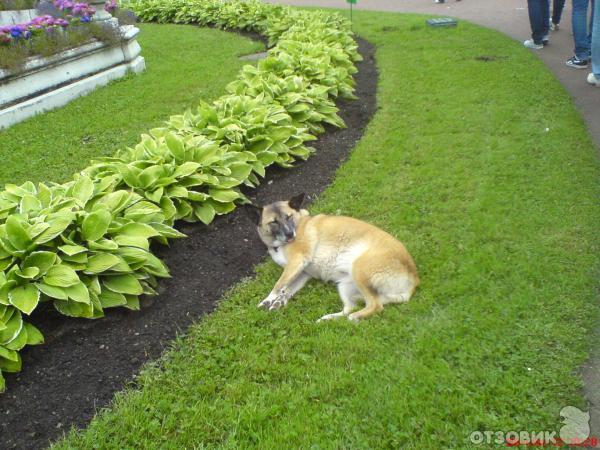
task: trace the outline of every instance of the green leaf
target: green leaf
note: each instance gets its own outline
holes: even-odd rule
[[[111,290],[103,290],[98,296],[101,302],[102,308],[108,308],[126,305],[127,301],[124,295],[120,293],[109,291]]]
[[[7,344],[17,337],[20,332],[23,325],[22,317],[20,311],[13,308],[13,313],[9,320],[5,322],[6,328],[0,332],[0,345]]]
[[[123,165],[125,164],[119,166],[118,170],[126,184],[131,187],[140,187],[140,182],[138,176],[141,170],[131,164],[129,165]]]
[[[32,242],[31,238],[25,227],[24,223],[19,219],[13,215],[6,219],[5,228],[7,236],[8,241],[18,250],[23,250],[27,249]]]
[[[33,252],[28,256],[25,259],[22,266],[23,268],[34,267],[39,268],[39,273],[44,274],[55,264],[57,256],[56,253],[47,251],[36,251],[38,252]]]
[[[90,303],[90,299],[89,292],[87,288],[83,282],[80,282],[75,285],[63,288],[64,291],[70,299],[76,302],[81,303]]]
[[[148,188],[156,183],[159,179],[165,175],[165,168],[161,165],[155,165],[147,168],[142,171],[139,175],[139,180],[143,188]]]
[[[194,206],[194,213],[197,218],[207,225],[211,223],[214,218],[216,213],[214,208],[207,202],[206,203]]]
[[[146,198],[151,201],[155,203],[159,203],[164,193],[164,187],[160,187],[152,191],[147,190],[145,193]]]
[[[35,267],[26,267],[28,268],[14,270],[14,275],[21,279],[28,280],[32,279],[38,276],[40,272],[39,268]]]
[[[39,301],[40,295],[36,286],[32,284],[24,284],[14,288],[8,293],[10,303],[24,313],[29,315],[35,308]]]
[[[122,235],[114,237],[114,241],[118,243],[119,246],[125,246],[138,247],[148,251],[149,245],[148,239],[142,236]]]
[[[73,186],[72,190],[72,194],[75,199],[79,205],[83,208],[86,204],[93,194],[94,188],[92,180],[86,176],[80,176]]]
[[[198,171],[201,166],[201,164],[192,161],[188,161],[178,166],[173,175],[173,176],[177,178],[184,177],[188,176]]]
[[[19,354],[17,352],[17,361],[13,361],[8,359],[5,359],[0,357],[0,370],[4,372],[18,372],[21,370],[22,364],[21,358]]]
[[[129,264],[138,267],[142,265],[148,260],[148,256],[150,253],[140,248],[132,247],[120,247],[116,252]]]
[[[242,181],[246,179],[249,175],[252,170],[252,166],[248,164],[244,163],[235,163],[230,166],[231,172],[230,176],[238,180]]]
[[[54,300],[54,306],[61,314],[72,317],[94,318],[94,308],[91,302],[89,303],[81,303],[72,301]]]
[[[98,253],[88,259],[87,266],[84,270],[84,273],[89,274],[95,274],[104,272],[112,267],[122,261],[119,257],[113,254],[109,253]]]
[[[21,330],[17,336],[9,343],[5,344],[5,347],[10,350],[16,351],[20,351],[24,347],[27,345],[28,336],[25,322],[23,322],[23,326]]]
[[[143,266],[146,271],[151,274],[155,276],[162,277],[170,277],[169,272],[167,266],[158,258],[152,254],[148,254],[147,262]]]
[[[240,198],[240,194],[236,191],[232,190],[226,190],[211,188],[209,191],[209,195],[216,201],[224,203],[228,203]]]
[[[41,332],[33,325],[29,323],[24,323],[24,327],[27,331],[27,341],[26,345],[38,345],[44,343],[44,338]]]
[[[211,200],[209,202],[214,209],[217,215],[220,215],[227,214],[233,211],[236,207],[235,203],[232,202],[228,203],[223,203],[215,202]]]
[[[119,229],[118,233],[121,235],[138,236],[146,238],[154,237],[159,235],[159,232],[157,231],[150,225],[142,223],[131,222],[125,225]]]
[[[71,268],[63,264],[59,264],[50,268],[47,273],[43,278],[45,283],[52,286],[63,287],[61,288],[72,286],[76,284],[80,281],[78,276],[76,272]]]
[[[128,191],[123,190],[119,190],[108,194],[103,197],[94,205],[94,209],[99,210],[104,209],[108,209],[111,213],[116,214],[129,205],[132,199],[132,193]]]
[[[123,306],[131,310],[136,310],[136,311],[140,309],[139,297],[132,295],[126,295],[126,305]]]
[[[18,356],[17,351],[13,350],[14,349],[9,349],[1,345],[0,346],[0,358],[4,358],[13,361],[18,361]]]
[[[169,149],[173,155],[177,160],[185,160],[185,149],[183,143],[175,134],[171,133],[167,133],[165,136],[165,141]]]
[[[139,281],[133,275],[125,274],[126,275],[108,276],[103,279],[103,283],[105,287],[114,292],[135,295],[139,295],[143,293],[143,289]]]
[[[2,373],[0,370],[0,393],[6,392],[5,391],[6,387],[5,382],[5,380],[2,375]]]
[[[41,202],[33,195],[28,194],[23,196],[20,202],[19,207],[19,211],[21,214],[25,214],[31,211],[39,211],[42,207]]]
[[[97,294],[94,293],[90,291],[90,298],[93,308],[93,314],[92,318],[96,319],[99,318],[104,317],[104,312],[100,301],[97,295]]]
[[[152,223],[152,225],[160,234],[162,236],[169,238],[181,238],[186,237],[186,235],[171,227],[167,225],[159,223]]]
[[[9,291],[15,286],[17,285],[17,281],[12,279],[10,280],[4,281],[0,288],[0,305],[10,305],[8,295]],[[3,272],[2,275],[4,276]]]
[[[46,217],[46,221],[49,225],[49,228],[35,238],[35,243],[40,244],[45,243],[50,241],[65,231],[73,221],[74,217],[74,213],[67,211],[60,211],[56,213],[50,214]]]
[[[67,300],[68,296],[63,288],[49,285],[44,283],[36,283],[36,286],[42,293],[51,298],[63,300]]]
[[[112,221],[112,214],[108,211],[104,209],[99,209],[87,215],[82,222],[82,234],[83,238],[89,241],[96,241],[104,236],[107,231],[111,221]]]
[[[108,239],[101,239],[95,242],[93,241],[88,242],[90,250],[104,250],[106,251],[115,250],[119,248],[118,244],[112,240]]]
[[[76,254],[88,251],[89,250],[85,247],[77,245],[65,245],[58,247],[60,251],[69,256],[72,256]]]

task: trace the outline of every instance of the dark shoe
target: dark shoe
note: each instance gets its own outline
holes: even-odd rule
[[[573,68],[578,69],[584,69],[588,68],[588,60],[582,60],[578,59],[575,55],[573,57],[566,61],[566,65]]]

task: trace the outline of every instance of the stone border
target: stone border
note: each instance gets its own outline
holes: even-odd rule
[[[25,23],[38,16],[36,9],[28,9],[26,10],[10,10],[0,11],[0,26],[13,25]]]
[[[145,59],[140,56],[141,48],[136,39],[140,29],[129,25],[121,27],[124,41],[119,45],[109,47],[100,42],[95,42],[59,53],[48,58],[33,58],[26,65],[24,71],[16,74],[0,69],[0,129],[8,127],[35,115],[64,105],[78,97],[89,93],[96,88],[123,76],[129,72],[139,73],[145,69]]]

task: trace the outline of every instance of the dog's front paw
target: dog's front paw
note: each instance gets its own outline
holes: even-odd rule
[[[287,302],[285,300],[283,297],[278,297],[270,303],[270,305],[268,309],[271,311],[279,309],[284,306],[285,306]]]
[[[270,309],[273,300],[271,298],[267,298],[263,300],[257,305],[258,308],[265,309]]]

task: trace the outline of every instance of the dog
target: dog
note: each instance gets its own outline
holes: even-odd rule
[[[249,205],[248,210],[256,225],[261,240],[267,246],[269,254],[276,263],[284,268],[283,273],[268,296],[259,303],[258,307],[273,310],[281,308],[312,278],[335,282],[343,304],[342,311],[323,316],[319,321],[345,317],[353,321],[366,318],[383,310],[385,304],[408,302],[420,282],[414,261],[402,243],[386,232],[370,224],[350,217],[319,214],[312,217],[302,206],[305,194],[300,194],[287,201],[280,201],[260,207]],[[365,307],[353,313],[359,300],[364,300]]]

